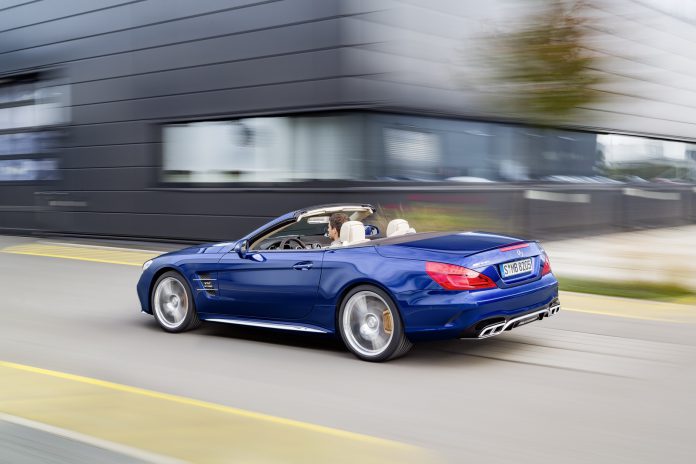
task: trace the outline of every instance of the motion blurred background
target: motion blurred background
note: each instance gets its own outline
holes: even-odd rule
[[[170,462],[159,455],[201,462],[425,462],[415,448],[439,451],[450,462],[618,463],[693,462],[696,373],[696,247],[696,1],[685,0],[0,0],[0,362],[0,462]],[[159,330],[151,319],[139,318],[134,289],[143,261],[188,242],[233,240],[286,211],[329,202],[369,202],[379,208],[380,223],[402,216],[417,230],[482,230],[542,240],[560,284],[563,310],[558,317],[494,339],[425,344],[392,364],[359,363],[334,341],[216,324],[174,337]],[[129,447],[132,460],[107,459],[103,444],[80,451],[93,437]]]
[[[283,212],[316,203],[357,201],[378,204],[387,216],[405,216],[418,229],[479,229],[547,239],[691,223],[696,219],[696,79],[696,3],[676,0],[499,0],[484,2],[445,0],[200,0],[77,0],[43,1],[3,0],[0,4],[0,231],[8,233],[48,233],[186,241],[233,239]]]

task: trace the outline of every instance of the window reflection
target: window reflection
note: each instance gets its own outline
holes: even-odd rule
[[[39,181],[54,180],[58,178],[57,173],[57,161],[54,159],[16,159],[0,160],[0,181]]]
[[[598,136],[598,142],[603,153],[606,173],[616,179],[638,182],[646,182],[650,181],[666,183],[696,180],[695,172],[696,168],[695,145],[681,142],[657,140],[639,137],[610,134]]]
[[[69,95],[69,88],[47,74],[31,73],[4,79],[0,84],[0,182],[19,182],[54,180],[58,178],[57,160],[45,156],[56,150],[59,133],[59,127],[68,121],[69,113],[68,99]]]
[[[386,171],[387,179],[437,180],[439,174],[438,169],[442,162],[438,134],[411,130],[384,128],[383,135],[387,167]]]
[[[228,182],[269,182],[311,179],[350,179],[359,177],[360,159],[360,121],[357,116],[340,115],[319,117],[280,117],[248,118],[231,121],[190,123],[165,126],[163,136],[163,180],[173,182],[213,183]]]
[[[163,132],[163,179],[168,182],[204,183],[277,182],[312,180],[401,181],[467,183],[514,182],[612,183],[623,182],[680,182],[696,180],[696,145],[631,136],[521,126],[508,124],[382,113],[352,112],[310,116],[265,117],[166,125]]]

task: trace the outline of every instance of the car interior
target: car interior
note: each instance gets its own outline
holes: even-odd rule
[[[283,226],[256,240],[250,245],[250,250],[290,250],[313,249],[324,249],[332,247],[328,232],[330,214],[319,214],[311,216],[302,217],[299,221]],[[350,220],[343,224],[340,231],[340,246],[349,246],[363,244],[372,240],[399,236],[416,233],[406,220],[402,219],[391,220],[386,227],[386,234],[382,234],[379,227],[368,222],[362,222],[366,219],[371,219],[372,213],[364,211],[345,211]]]

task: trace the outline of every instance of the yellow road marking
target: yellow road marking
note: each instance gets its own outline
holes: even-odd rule
[[[77,375],[34,367],[0,360],[0,367],[4,367],[36,373],[97,386],[151,397],[214,410],[257,419],[264,420],[280,424],[303,428],[309,430],[367,442],[391,445],[395,443],[381,439],[355,433],[297,421],[249,411],[207,402],[125,385]]]
[[[431,461],[431,457],[419,448],[401,443],[351,432],[179,396],[72,374],[4,361],[0,361],[0,412],[58,427],[165,456],[196,462],[411,462]]]
[[[113,264],[135,266],[141,266],[144,262],[157,256],[157,253],[123,250],[125,249],[89,248],[79,246],[59,245],[36,243],[12,246],[0,250],[4,253],[77,260]]]

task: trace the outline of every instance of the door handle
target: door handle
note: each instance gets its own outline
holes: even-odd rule
[[[305,261],[303,262],[299,262],[293,265],[293,269],[298,270],[306,271],[313,267],[313,263],[311,262]]]

